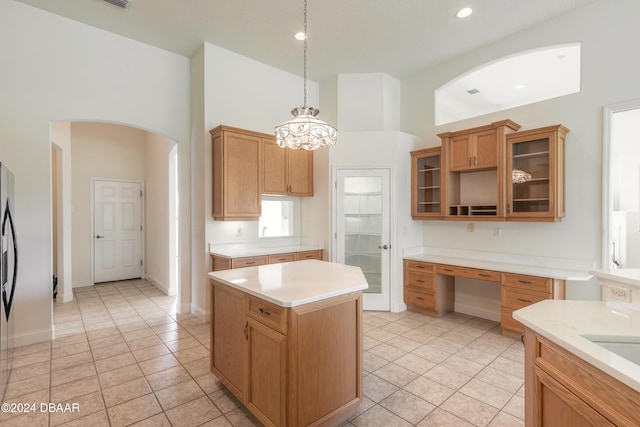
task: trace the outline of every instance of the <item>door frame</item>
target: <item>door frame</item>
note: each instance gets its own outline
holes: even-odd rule
[[[134,183],[139,184],[143,195],[140,207],[141,223],[140,238],[141,258],[142,262],[141,269],[141,278],[145,279],[145,267],[146,263],[145,254],[145,207],[145,200],[144,196],[145,192],[144,180],[95,177],[91,176],[90,179],[90,231],[91,245],[90,243],[91,269],[90,274],[91,280],[91,284],[95,286],[95,240],[94,236],[95,216],[94,208],[95,198],[94,190],[95,190],[95,181],[104,181],[117,182]]]
[[[389,166],[332,166],[331,177],[331,198],[332,202],[331,217],[331,258],[332,262],[337,262],[337,231],[338,227],[337,208],[337,186],[338,172],[346,170],[355,171],[367,171],[382,170],[387,172],[388,176],[388,204],[387,208],[388,216],[388,243],[390,246],[388,250],[388,261],[386,278],[388,298],[388,307],[386,311],[391,311],[393,307],[392,303],[393,297],[393,287],[391,282],[393,275],[394,268],[393,263],[395,247],[392,224],[394,220],[393,199],[393,195],[391,190],[393,187],[393,168]],[[363,293],[363,307],[364,305],[364,297],[367,293]]]
[[[640,99],[639,99],[616,104],[608,105],[603,108],[603,141],[602,164],[602,238],[601,246],[602,248],[602,268],[607,268],[611,266],[612,253],[611,246],[611,242],[613,234],[613,223],[612,219],[613,197],[610,187],[610,177],[612,156],[613,130],[613,120],[614,114],[631,110],[640,109]]]

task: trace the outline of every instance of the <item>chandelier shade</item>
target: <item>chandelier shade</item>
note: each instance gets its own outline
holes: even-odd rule
[[[296,107],[291,112],[294,118],[280,125],[275,127],[276,143],[283,148],[313,150],[323,148],[327,148],[335,144],[337,137],[337,130],[332,126],[316,118],[319,110],[309,107]]]
[[[291,112],[294,118],[280,125],[275,127],[275,134],[277,145],[283,148],[298,149],[304,149],[310,151],[323,148],[327,148],[335,144],[337,139],[337,132],[336,128],[316,118],[320,110],[307,106],[307,5],[307,0],[304,0],[304,97],[304,106],[295,108]]]

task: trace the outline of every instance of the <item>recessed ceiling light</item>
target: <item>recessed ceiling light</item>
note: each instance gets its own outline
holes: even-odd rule
[[[469,16],[473,13],[473,9],[468,7],[466,7],[461,9],[456,13],[456,17],[461,18],[465,18]]]
[[[479,91],[479,90],[474,88],[467,91],[467,92],[472,95],[480,92]]]
[[[521,89],[525,88],[525,85],[523,84],[519,84],[514,87],[517,89]]]
[[[305,33],[301,31],[302,32],[297,32],[294,36],[295,39],[301,41],[305,40],[306,36],[306,34]]]

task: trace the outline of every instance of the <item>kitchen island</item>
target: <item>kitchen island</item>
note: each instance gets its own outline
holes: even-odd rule
[[[208,274],[211,281],[211,370],[260,422],[268,426],[315,426],[338,425],[362,402],[362,292],[368,285],[360,268],[315,260],[301,261],[213,272]]]
[[[640,365],[638,357],[640,346],[640,312],[615,304],[603,301],[578,301],[546,300],[514,312],[513,317],[525,325],[525,426],[561,426],[598,425],[637,426],[640,419]]]

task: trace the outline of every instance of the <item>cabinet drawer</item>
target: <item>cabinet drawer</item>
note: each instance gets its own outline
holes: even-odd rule
[[[436,273],[436,265],[431,263],[409,260],[404,260],[404,268],[407,270],[414,270],[427,272],[432,273]]]
[[[281,254],[269,255],[268,262],[270,264],[282,263],[287,262],[295,261],[296,259],[296,253],[285,253]]]
[[[458,277],[463,277],[496,282],[500,282],[500,272],[473,268],[438,264],[436,269],[438,274],[450,275]]]
[[[296,260],[304,260],[311,259],[322,260],[322,250],[312,250],[314,251],[310,251],[298,252],[296,254]]]
[[[270,327],[286,335],[286,309],[284,308],[264,300],[248,295],[247,298],[247,306],[248,304],[247,312],[249,316]]]
[[[504,329],[509,330],[514,332],[523,333],[525,329],[524,325],[512,318],[512,314],[515,309],[502,307],[501,311],[501,328]]]
[[[405,272],[405,286],[416,288],[423,290],[435,291],[435,276],[431,274],[426,274],[422,272],[418,272],[409,270]]]
[[[436,301],[434,293],[420,291],[409,288],[405,288],[405,302],[406,304],[427,309],[436,310]]]
[[[256,266],[264,265],[268,263],[268,256],[257,256],[255,257],[246,257],[242,258],[232,259],[231,266],[232,269],[245,267]]]
[[[512,288],[503,286],[501,289],[502,306],[512,308],[513,310],[525,307],[540,301],[551,298],[550,293],[538,292],[524,291],[517,288]]]
[[[538,291],[547,292],[551,293],[552,287],[552,279],[536,276],[523,275],[510,273],[502,273],[502,278],[501,282],[503,286],[508,286],[520,288],[520,289]]]

